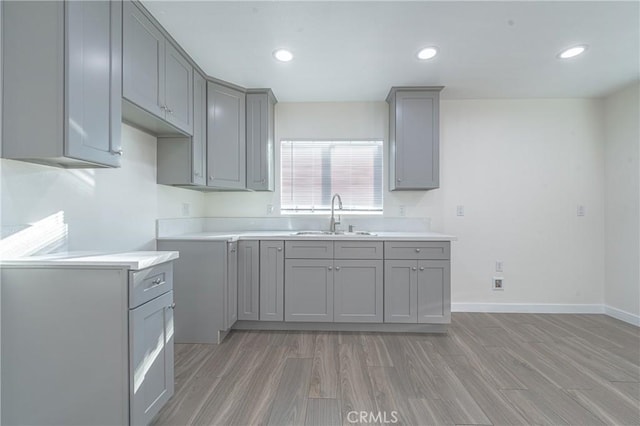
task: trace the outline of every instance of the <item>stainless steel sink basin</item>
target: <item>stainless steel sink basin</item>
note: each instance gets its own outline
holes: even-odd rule
[[[299,231],[292,234],[292,235],[297,236],[373,236],[378,235],[367,231],[348,232],[342,231],[333,232],[329,231],[311,230],[309,231]]]

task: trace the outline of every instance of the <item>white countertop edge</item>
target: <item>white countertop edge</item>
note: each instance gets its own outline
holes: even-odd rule
[[[28,257],[13,259],[4,259],[0,260],[0,267],[89,267],[115,269],[140,270],[144,269],[179,258],[179,251],[138,251],[136,252],[106,253],[86,255],[70,253]]]
[[[294,235],[296,231],[274,231],[270,232],[260,231],[233,232],[203,232],[169,236],[156,238],[159,241],[219,241],[258,240],[346,240],[369,241],[456,241],[457,237],[449,235],[430,232],[372,232],[376,235],[339,234],[335,235]]]

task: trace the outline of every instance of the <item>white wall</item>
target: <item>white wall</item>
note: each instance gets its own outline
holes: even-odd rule
[[[399,216],[399,205],[405,206],[407,216],[431,218],[433,230],[457,235],[459,239],[453,246],[452,298],[454,303],[601,304],[603,300],[604,263],[603,208],[604,155],[603,150],[602,102],[595,100],[444,100],[441,105],[441,189],[429,191],[388,192],[387,163],[385,159],[384,216]],[[288,138],[381,138],[388,141],[388,110],[385,102],[367,103],[281,103],[276,106],[276,141]],[[264,216],[267,204],[274,204],[277,215],[280,193],[207,193],[207,216]],[[504,262],[505,291],[497,292],[490,290],[496,259]],[[577,204],[586,205],[586,217],[576,217]],[[455,217],[456,205],[465,205],[465,217]],[[280,149],[276,142],[276,159]]]
[[[605,125],[606,133],[605,166],[606,203],[605,216],[606,250],[605,273],[605,304],[611,309],[616,310],[612,314],[635,316],[635,322],[640,325],[640,164],[640,84],[636,83],[608,97],[605,101]]]
[[[156,138],[123,123],[122,136],[123,156],[122,167],[117,169],[82,169],[68,170],[10,160],[0,160],[1,192],[1,217],[3,226],[31,224],[60,211],[64,212],[65,220],[69,227],[68,250],[122,251],[144,249],[155,249],[155,219],[182,216],[182,203],[190,203],[191,216],[204,216],[204,196],[199,192],[163,186],[156,184]]]

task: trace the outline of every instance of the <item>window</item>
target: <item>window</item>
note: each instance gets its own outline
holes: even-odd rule
[[[285,213],[304,213],[325,212],[330,210],[333,193],[339,193],[343,202],[343,211],[366,213],[382,213],[382,170],[383,146],[382,141],[281,141],[281,210]]]

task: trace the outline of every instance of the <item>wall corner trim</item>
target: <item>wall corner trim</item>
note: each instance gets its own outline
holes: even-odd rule
[[[627,323],[640,327],[640,315],[636,315],[604,304],[604,310],[605,314],[609,316]]]

